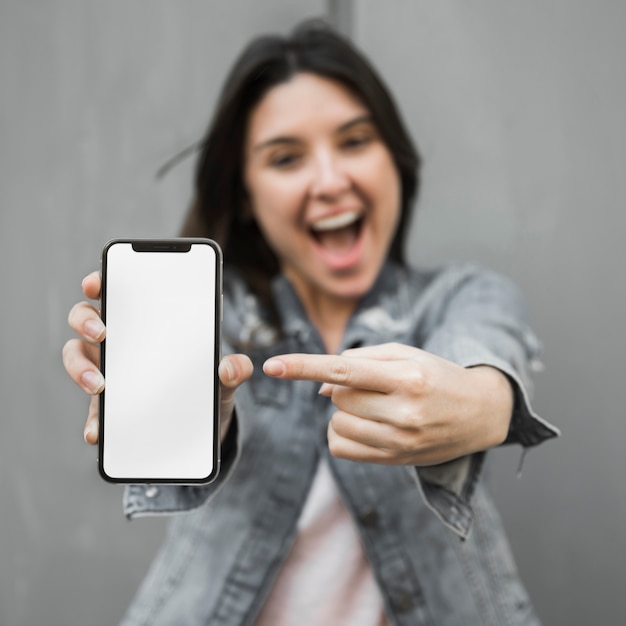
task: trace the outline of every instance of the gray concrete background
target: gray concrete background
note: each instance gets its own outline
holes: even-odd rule
[[[154,180],[159,165],[203,133],[217,88],[236,52],[252,33],[285,29],[305,16],[329,14],[365,49],[392,87],[425,158],[424,187],[412,236],[411,259],[429,265],[450,259],[475,259],[511,275],[525,288],[534,325],[544,340],[546,371],[538,380],[535,404],[540,413],[561,427],[564,437],[528,454],[521,479],[515,478],[519,449],[496,450],[492,483],[524,578],[546,625],[622,624],[626,615],[625,572],[626,469],[622,355],[626,352],[622,237],[625,230],[626,88],[623,78],[625,4],[609,0],[530,0],[514,3],[497,0],[388,1],[236,0],[133,0],[0,0],[0,399],[0,626],[106,626],[118,622],[163,535],[164,520],[125,521],[121,513],[121,489],[104,484],[97,476],[94,450],[81,441],[87,401],[63,372],[59,351],[70,334],[66,324],[67,309],[80,298],[81,277],[97,267],[100,246],[112,236],[166,236],[175,234],[189,199],[192,164],[186,161],[161,181]]]

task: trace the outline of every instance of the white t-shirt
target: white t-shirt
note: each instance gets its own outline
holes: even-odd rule
[[[312,486],[298,523],[298,535],[294,545],[256,622],[256,626],[388,626],[383,610],[383,599],[361,545],[357,531],[341,499],[326,461],[321,459]]]

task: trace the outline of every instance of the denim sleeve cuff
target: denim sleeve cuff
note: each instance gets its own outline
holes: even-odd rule
[[[515,403],[506,443],[518,443],[525,448],[538,445],[544,441],[560,435],[560,430],[535,413],[531,406],[530,391],[532,383],[528,370],[535,369],[539,366],[538,354],[534,353],[533,358],[528,359],[526,353],[519,346],[511,347],[507,350],[502,350],[507,356],[500,356],[480,342],[468,336],[464,336],[441,342],[435,342],[426,349],[465,368],[480,366],[491,366],[501,371],[509,378],[514,391]],[[533,338],[528,332],[527,342],[531,347]],[[507,346],[506,342],[502,339],[501,346]]]
[[[539,416],[533,409],[531,405],[530,394],[527,387],[519,373],[513,367],[503,360],[491,355],[486,355],[481,358],[468,359],[459,363],[464,367],[489,366],[497,369],[507,376],[512,386],[514,397],[514,407],[505,444],[517,443],[526,448],[538,445],[547,440],[560,435],[560,430]]]
[[[462,538],[466,538],[471,528],[472,518],[471,500],[476,484],[480,478],[486,452],[480,452],[453,460],[439,465],[413,468],[416,476],[419,489],[425,502],[443,522]],[[499,369],[510,379],[514,393],[514,408],[505,444],[518,443],[526,448],[537,445],[560,434],[559,430],[544,420],[533,411],[530,402],[529,394],[518,373],[506,362],[484,352],[479,359],[475,345],[469,346],[474,342],[469,341],[465,346],[467,352],[462,356],[463,346],[457,341],[455,362],[463,367],[489,366]]]
[[[466,539],[470,531],[473,519],[473,513],[471,505],[471,499],[480,476],[485,457],[485,452],[478,452],[434,466],[416,467],[408,467],[415,479],[419,490],[425,503],[443,523],[461,538]]]

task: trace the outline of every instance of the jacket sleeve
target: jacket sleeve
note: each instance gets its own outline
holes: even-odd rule
[[[527,448],[559,435],[559,430],[536,414],[531,406],[531,373],[541,368],[539,341],[528,326],[523,299],[519,290],[510,280],[497,274],[471,266],[448,270],[434,281],[445,283],[437,285],[437,292],[445,294],[429,312],[426,335],[421,343],[423,349],[464,367],[485,365],[497,368],[509,378],[514,392],[514,408],[505,444],[517,443]],[[469,530],[472,516],[470,501],[481,472],[485,454],[481,452],[435,466],[416,468],[418,484],[426,502],[442,520],[463,537]]]

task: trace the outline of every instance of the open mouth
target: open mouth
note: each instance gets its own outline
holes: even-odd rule
[[[344,254],[350,251],[358,240],[364,220],[363,212],[359,211],[348,211],[315,222],[310,228],[311,233],[319,245],[328,251],[337,254]]]

